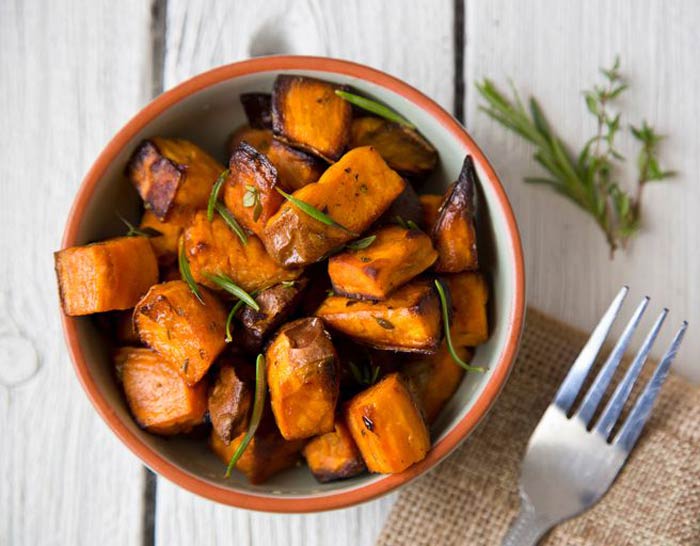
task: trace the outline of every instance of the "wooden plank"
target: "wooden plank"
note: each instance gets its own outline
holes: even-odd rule
[[[74,376],[60,328],[52,252],[58,248],[68,211],[84,172],[111,135],[147,100],[150,75],[144,59],[149,57],[149,4],[135,0],[116,4],[59,0],[51,2],[1,2],[0,10],[0,115],[5,129],[0,132],[0,251],[4,257],[0,269],[0,508],[0,544],[133,544],[141,542],[141,506],[143,467],[116,439],[95,413]]]
[[[367,64],[404,79],[451,110],[453,105],[453,2],[449,0],[412,2],[410,11],[401,0],[378,2],[367,0],[351,2],[291,1],[275,0],[266,2],[264,10],[252,3],[236,2],[196,3],[183,0],[169,0],[164,78],[166,88],[214,66],[263,54],[305,54],[338,57]],[[161,545],[190,544],[203,540],[207,543],[322,545],[328,544],[360,546],[373,543],[394,500],[392,496],[355,508],[317,515],[280,516],[230,509],[195,497],[160,479],[157,493],[156,542]]]
[[[700,255],[694,247],[700,221],[696,208],[700,198],[700,186],[697,182],[700,162],[697,146],[700,136],[700,106],[695,93],[700,83],[696,53],[700,39],[700,4],[690,1],[672,3],[652,0],[609,2],[598,0],[587,3],[551,0],[522,3],[502,0],[487,2],[468,2],[466,18],[467,55],[465,59],[467,127],[496,165],[515,207],[524,241],[528,282],[528,301],[545,312],[589,330],[622,284],[630,284],[633,301],[648,293],[652,300],[645,326],[651,325],[652,315],[667,305],[671,310],[669,324],[656,353],[665,348],[674,327],[684,318],[697,325],[700,318]],[[595,130],[593,117],[587,113],[580,91],[588,88],[599,79],[598,66],[609,66],[618,52],[622,60],[622,71],[632,85],[621,104],[628,122],[638,123],[644,118],[671,137],[663,144],[662,159],[681,174],[672,181],[649,186],[645,191],[644,229],[629,249],[609,261],[607,245],[589,217],[544,188],[527,187],[522,181],[522,176],[540,172],[531,159],[531,148],[477,111],[479,100],[473,82],[489,76],[507,90],[507,78],[512,78],[525,95],[532,94],[540,99],[551,121],[576,149]],[[700,369],[696,362],[700,349],[700,336],[688,336],[675,367],[688,376],[700,381]],[[627,133],[621,141],[622,152],[634,159],[638,150]]]

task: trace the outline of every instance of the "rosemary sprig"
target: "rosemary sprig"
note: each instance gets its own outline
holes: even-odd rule
[[[244,304],[243,300],[238,300],[232,307],[227,318],[225,325],[225,342],[229,343],[233,341],[231,330],[231,324],[234,317],[238,311]]]
[[[372,245],[372,244],[376,239],[377,235],[372,235],[367,237],[354,241],[345,245],[345,248],[352,250],[362,250],[367,248]]]
[[[256,187],[249,184],[245,185],[246,190],[243,197],[243,207],[248,208],[253,207],[253,220],[257,222],[262,212],[262,206],[258,189]]]
[[[412,129],[415,129],[415,125],[397,113],[385,106],[373,100],[355,94],[340,90],[336,90],[335,94],[350,103],[356,106],[393,122],[398,123]]]
[[[222,185],[226,178],[229,174],[229,169],[225,169],[218,177],[213,186],[208,200],[207,211],[207,220],[212,223],[215,207],[218,201],[218,195],[220,191]]]
[[[185,253],[183,237],[181,237],[179,241],[178,258],[178,264],[181,277],[187,284],[192,292],[201,304],[205,304],[201,294],[201,292],[197,284],[193,279],[188,261]]]
[[[265,369],[265,360],[263,354],[258,354],[256,361],[256,379],[254,400],[252,413],[248,429],[243,439],[230,459],[224,478],[229,478],[233,469],[254,436],[260,423],[262,417],[267,389]]]
[[[287,200],[306,214],[326,225],[338,228],[353,236],[357,236],[359,235],[334,220],[329,216],[311,205],[299,199],[277,187],[274,188]]]
[[[222,203],[217,201],[214,206],[216,210],[231,230],[238,236],[241,241],[243,245],[247,245],[248,239],[247,235],[243,229],[235,218],[230,212]]]
[[[211,281],[230,294],[234,296],[256,311],[260,310],[259,304],[254,299],[251,295],[236,284],[227,276],[223,274],[212,274],[204,272],[204,275]]]
[[[117,213],[117,215],[123,223],[124,223],[128,230],[126,235],[127,237],[140,236],[146,237],[148,238],[153,237],[157,237],[163,235],[160,231],[150,227],[140,228],[137,227],[131,223],[124,217],[121,214]]]
[[[603,86],[597,85],[591,90],[583,92],[587,109],[597,120],[597,133],[587,140],[578,154],[574,156],[560,137],[548,123],[539,102],[530,97],[527,110],[514,88],[512,100],[503,95],[489,79],[476,86],[486,103],[481,109],[491,117],[535,146],[534,158],[548,174],[544,177],[525,177],[526,182],[548,186],[592,216],[604,234],[612,256],[617,248],[624,247],[640,227],[642,190],[647,182],[663,180],[673,176],[673,171],[661,169],[657,156],[657,144],[662,138],[645,121],[640,128],[630,126],[631,133],[642,145],[638,161],[638,177],[634,196],[618,183],[618,165],[624,158],[614,144],[621,127],[621,115],[610,113],[610,106],[627,88],[619,72],[620,62],[617,57],[612,68],[600,70],[606,80]]]
[[[443,321],[443,325],[447,347],[452,358],[456,363],[467,371],[472,371],[485,372],[485,368],[480,366],[472,366],[463,361],[457,354],[452,342],[450,330],[450,325],[447,299],[444,287],[439,279],[435,279],[434,283],[438,292],[441,305]]]
[[[373,385],[377,380],[381,371],[380,366],[371,365],[364,363],[361,368],[353,361],[349,361],[348,364],[351,372],[356,383],[360,385]]]

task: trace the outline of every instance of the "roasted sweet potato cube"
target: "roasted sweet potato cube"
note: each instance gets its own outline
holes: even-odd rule
[[[435,168],[438,158],[438,154],[435,148],[414,129],[378,117],[361,117],[352,120],[349,148],[371,145],[379,152],[391,168],[406,176],[424,176],[428,174]]]
[[[453,395],[459,386],[464,375],[464,369],[454,361],[444,342],[436,354],[407,362],[401,370],[404,375],[417,403],[422,409],[428,423],[433,423],[445,405]],[[465,347],[454,347],[457,354],[463,361],[468,362],[471,358],[471,351]]]
[[[358,394],[349,401],[345,409],[345,420],[369,470],[376,473],[399,473],[424,458],[430,448],[429,432],[422,415],[405,382],[398,373],[391,373],[373,386]]]
[[[250,353],[258,353],[267,337],[278,327],[287,320],[300,304],[308,282],[308,278],[301,278],[295,281],[284,282],[263,290],[254,297],[260,308],[258,311],[245,305],[239,312],[238,317],[242,327],[234,334],[234,342]]]
[[[249,413],[252,406],[252,397],[250,377],[244,378],[245,373],[236,370],[245,367],[245,363],[236,362],[237,366],[228,363],[221,365],[217,371],[213,384],[208,397],[208,409],[213,428],[218,436],[228,445],[233,439],[246,431],[248,426]]]
[[[380,300],[385,299],[393,290],[407,282],[431,266],[437,260],[437,254],[432,245],[430,237],[418,229],[408,229],[398,226],[386,226],[374,232],[375,239],[367,248],[356,250],[348,249],[331,257],[329,261],[328,271],[335,293],[358,299],[369,299]]]
[[[269,129],[259,129],[253,128],[248,125],[244,125],[236,130],[229,136],[226,147],[229,157],[237,147],[244,141],[261,153],[267,153],[268,150],[273,140],[273,132]]]
[[[271,404],[277,425],[283,437],[288,440],[307,438],[333,430],[335,409],[339,394],[339,381],[338,358],[330,337],[321,320],[317,318],[303,318],[287,324],[278,331],[266,351],[267,381],[270,393]]]
[[[336,419],[334,430],[317,437],[308,442],[303,450],[303,454],[312,473],[319,482],[324,483],[335,480],[353,477],[365,471],[366,467],[361,455],[344,421]]]
[[[230,157],[228,173],[223,186],[223,199],[226,206],[243,226],[258,236],[262,235],[265,224],[274,213],[278,210],[284,199],[275,189],[278,183],[277,171],[264,154],[258,152],[246,142],[242,142],[235,148]]]
[[[300,150],[294,148],[274,138],[266,152],[270,161],[276,168],[280,185],[288,192],[293,192],[311,183],[318,181],[327,166],[324,162]]]
[[[272,96],[273,133],[291,144],[311,152],[331,162],[337,160],[345,150],[348,142],[352,117],[352,109],[349,103],[335,94],[336,90],[345,88],[332,83],[307,77],[288,75],[280,75],[275,80]]]
[[[142,342],[157,352],[174,366],[190,386],[197,383],[206,373],[213,362],[225,347],[225,326],[227,312],[216,296],[203,287],[199,287],[204,303],[200,303],[184,281],[176,280],[153,286],[137,304],[134,311],[134,321],[136,329]]]
[[[250,126],[256,129],[272,129],[271,95],[267,93],[244,93],[240,95],[240,100],[243,107]]]
[[[423,213],[419,197],[411,184],[406,183],[403,191],[392,203],[389,207],[376,222],[377,226],[391,224],[405,225],[412,222],[419,226],[424,227],[423,220]]]
[[[440,303],[432,283],[424,280],[415,280],[401,287],[383,301],[363,301],[335,295],[327,297],[316,312],[331,328],[348,336],[357,341],[379,349],[432,354],[436,351],[442,336],[442,325]]]
[[[132,308],[152,285],[158,282],[158,267],[155,255],[146,237],[121,237],[92,244],[67,248],[54,253],[55,267],[58,283],[60,298],[64,312],[72,317],[114,310],[122,310]]]
[[[121,376],[126,399],[132,414],[139,425],[150,432],[163,435],[171,435],[188,431],[203,421],[207,406],[207,385],[205,380],[191,387],[174,368],[156,352],[145,348],[133,348],[128,351],[121,367]]]
[[[435,268],[438,272],[455,273],[467,270],[474,270],[478,268],[477,242],[474,221],[474,204],[475,186],[478,180],[475,168],[471,156],[467,156],[458,179],[448,190],[440,206],[438,217],[432,228],[432,238],[439,255]]]
[[[167,266],[175,263],[177,259],[178,243],[180,236],[193,217],[195,210],[189,207],[173,206],[169,212],[166,221],[161,221],[151,210],[146,210],[141,218],[140,229],[149,228],[158,231],[161,235],[150,237],[149,240],[160,265]]]
[[[474,347],[487,341],[489,335],[487,315],[488,288],[482,275],[475,272],[467,272],[453,275],[447,275],[443,277],[447,284],[450,294],[450,298],[453,310],[450,333],[454,345]]]
[[[234,282],[248,292],[259,290],[281,282],[295,280],[301,273],[301,269],[285,269],[269,256],[259,238],[250,234],[245,245],[217,214],[210,223],[204,211],[198,211],[183,233],[185,253],[188,260],[193,278],[198,283],[213,289],[220,290],[206,275],[224,274],[231,278]]]
[[[294,192],[293,196],[325,213],[346,229],[327,225],[309,215],[290,202],[285,202],[267,224],[263,240],[270,255],[281,264],[286,266],[310,264],[321,259],[330,251],[350,241],[376,221],[404,189],[406,183],[397,173],[389,168],[379,154],[369,146],[349,151],[336,163],[326,170],[317,183],[309,184]]]
[[[428,232],[432,232],[433,227],[438,218],[439,214],[440,205],[443,199],[443,196],[434,194],[425,194],[419,196],[419,198],[422,214],[422,224]]]
[[[252,484],[259,484],[264,482],[274,475],[288,468],[295,466],[300,457],[300,452],[305,442],[299,440],[288,441],[283,438],[275,425],[271,412],[267,409],[259,426],[256,433],[236,464],[236,469],[242,472]],[[245,433],[238,436],[228,445],[212,430],[210,446],[223,463],[227,465],[240,443],[245,438]]]
[[[193,143],[185,140],[155,137],[141,143],[132,156],[127,166],[126,173],[141,196],[147,209],[151,210],[161,220],[165,220],[172,206],[179,205],[194,208],[206,208],[211,189],[219,174],[225,169],[215,159]]]

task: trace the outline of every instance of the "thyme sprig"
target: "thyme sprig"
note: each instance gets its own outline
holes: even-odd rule
[[[243,205],[245,208],[249,208],[253,207],[253,221],[257,222],[262,212],[262,205],[259,192],[255,186],[248,184],[245,185],[246,190],[243,197]]]

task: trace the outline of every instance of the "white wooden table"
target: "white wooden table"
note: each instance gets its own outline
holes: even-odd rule
[[[52,254],[58,248],[63,225],[81,177],[109,137],[154,94],[212,66],[263,54],[284,53],[326,55],[360,61],[403,78],[460,116],[499,170],[516,210],[524,240],[530,303],[566,321],[588,329],[621,284],[630,283],[634,297],[649,293],[655,306],[669,305],[674,323],[687,317],[692,327],[700,322],[700,180],[700,105],[699,94],[700,5],[692,1],[565,1],[359,0],[253,1],[125,0],[121,2],[64,0],[4,0],[0,2],[0,256],[0,481],[0,544],[182,545],[215,544],[365,545],[373,542],[393,501],[393,495],[357,508],[318,515],[276,516],[231,509],[195,497],[162,480],[148,480],[142,464],[115,439],[90,406],[74,377],[60,331]],[[579,93],[597,79],[597,66],[609,64],[617,52],[632,86],[623,103],[635,122],[645,116],[669,137],[662,157],[681,174],[673,182],[648,188],[645,230],[628,251],[610,262],[604,240],[587,217],[546,190],[524,186],[521,177],[536,171],[527,147],[479,113],[474,81],[488,75],[503,85],[511,76],[521,89],[539,96],[552,120],[575,145],[594,130]],[[691,333],[675,368],[699,381],[700,336]],[[632,141],[625,137],[622,148],[632,155]]]

